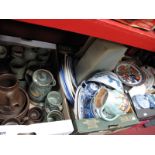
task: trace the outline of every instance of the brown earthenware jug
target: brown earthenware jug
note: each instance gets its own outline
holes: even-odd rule
[[[12,74],[4,74],[0,75],[0,118],[4,118],[4,119],[12,117],[19,118],[17,117],[21,117],[26,113],[25,110],[27,111],[28,107],[28,99],[26,94],[20,87],[19,89],[19,84],[17,78]]]

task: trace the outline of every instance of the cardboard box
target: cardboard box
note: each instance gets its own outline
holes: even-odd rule
[[[71,134],[74,130],[71,118],[69,113],[69,109],[68,105],[64,96],[63,105],[63,110],[64,120],[61,121],[51,122],[38,123],[29,125],[10,125],[0,126],[0,135],[20,135],[24,134],[41,135],[48,135],[63,134],[61,135],[67,134]],[[3,44],[8,45],[19,45],[32,47],[36,47],[49,49],[56,50],[56,46],[55,44],[38,41],[33,40],[29,41],[24,40],[20,38],[8,36],[0,35],[0,44],[3,45]],[[56,74],[58,71],[53,70]],[[61,91],[61,88],[59,87],[58,90]],[[56,60],[58,58],[54,58],[56,62]],[[54,77],[57,77],[57,75],[54,75]],[[56,68],[55,66],[54,69]],[[58,84],[59,85],[59,81]],[[62,94],[63,96],[63,93]]]
[[[92,118],[93,119],[88,119],[74,120],[73,122],[75,129],[74,133],[77,134],[93,134],[94,131],[94,133],[103,134],[110,134],[114,131],[129,127],[133,125],[138,124],[139,122],[133,110],[131,112],[125,115],[123,115],[119,117],[115,120],[110,122],[100,119]]]
[[[117,64],[121,59],[124,55],[127,49],[128,48],[120,44],[111,42],[109,41],[98,39],[96,39],[89,47],[85,52],[84,54],[78,62],[75,67],[75,71],[78,84],[79,83],[84,80],[91,74],[94,72],[101,70],[113,70]]]

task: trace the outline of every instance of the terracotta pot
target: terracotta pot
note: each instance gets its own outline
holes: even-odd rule
[[[10,74],[2,74],[4,75],[0,75],[0,118],[4,119],[8,119],[13,117],[21,119],[20,118],[24,117],[24,115],[26,115],[29,106],[28,97],[26,93],[23,89],[19,88],[19,84],[17,79],[14,75]]]

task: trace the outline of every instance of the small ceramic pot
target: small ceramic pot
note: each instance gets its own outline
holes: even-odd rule
[[[34,72],[32,77],[33,81],[30,85],[29,90],[29,95],[32,101],[33,100],[35,102],[40,102],[44,101],[44,100],[46,96],[50,91],[52,88],[52,87],[56,85],[56,82],[51,72],[47,70],[41,69],[39,69]]]
[[[0,59],[4,59],[5,58],[7,54],[7,50],[4,46],[0,46]]]
[[[56,110],[54,110],[52,111],[47,114],[47,119],[46,117],[47,121],[47,122],[51,122],[63,120],[64,119],[63,115],[60,111]]]
[[[45,103],[45,108],[47,112],[54,110],[58,110],[62,111],[63,107],[62,106],[62,101],[63,101],[62,97],[60,93],[56,91],[53,91],[49,92],[46,98]]]
[[[24,77],[26,66],[26,64],[24,60],[20,58],[17,58],[13,59],[10,63],[10,68],[12,72],[16,75],[17,79],[23,79]]]
[[[20,46],[13,46],[11,50],[13,52],[11,54],[13,58],[23,58],[24,54],[24,48]]]
[[[25,61],[29,61],[34,60],[37,56],[37,54],[35,50],[31,48],[26,48],[24,53],[24,57]]]
[[[30,109],[28,113],[28,116],[31,121],[32,119],[32,121],[37,123],[42,122],[43,118],[43,112],[41,108],[37,107],[34,107]]]

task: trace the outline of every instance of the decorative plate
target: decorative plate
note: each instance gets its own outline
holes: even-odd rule
[[[87,80],[89,81],[96,82],[100,82],[98,83],[104,84],[113,88],[114,89],[115,89],[121,92],[124,92],[123,85],[122,83],[116,74],[112,72],[108,71],[103,71],[105,72],[100,72],[95,74],[94,76]]]
[[[134,65],[130,63],[124,62],[119,63],[116,67],[115,70],[115,71],[118,76],[123,83],[128,86],[134,86],[141,85],[144,81],[144,76],[141,71],[138,67],[139,66]]]

